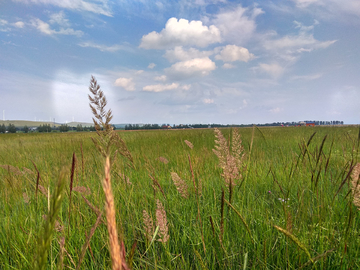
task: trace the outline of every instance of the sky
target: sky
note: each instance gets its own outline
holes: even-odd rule
[[[182,0],[0,0],[0,109],[4,120],[28,120],[66,122],[93,122],[88,98],[91,75],[96,78],[108,100],[108,106],[113,112],[113,123],[147,123],[192,124],[196,123],[249,124],[312,120],[329,121],[338,120],[348,124],[360,124],[360,0],[278,0],[274,1]]]

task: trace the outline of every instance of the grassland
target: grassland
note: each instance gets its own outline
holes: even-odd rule
[[[359,126],[345,127],[247,128],[239,129],[245,154],[240,178],[229,188],[223,179],[218,157],[212,151],[215,147],[215,137],[213,129],[191,130],[169,130],[118,132],[125,142],[133,157],[133,168],[123,157],[118,157],[111,170],[112,184],[117,212],[118,230],[124,242],[128,264],[133,269],[360,269],[360,211],[354,206],[351,190],[351,172],[355,164],[360,161],[359,150]],[[112,269],[105,217],[99,217],[98,210],[103,211],[105,196],[100,182],[104,177],[104,160],[91,140],[95,133],[58,133],[53,134],[0,134],[0,269],[30,269],[39,252],[38,241],[43,235],[47,222],[44,218],[52,207],[49,198],[58,183],[59,176],[63,175],[66,187],[65,196],[61,203],[49,246],[46,269],[77,269]],[[173,182],[171,173],[176,173],[186,184],[188,196],[184,198]],[[156,221],[159,216],[159,202],[163,207],[168,232],[161,231],[160,226],[156,229]],[[222,129],[225,138],[231,140],[234,132],[230,129]],[[144,219],[144,209],[153,221],[153,229]],[[193,144],[193,150],[186,144],[185,139]],[[70,181],[73,173],[72,194],[70,190]],[[167,233],[169,237],[166,242],[163,236]],[[82,249],[85,255],[81,258]]]

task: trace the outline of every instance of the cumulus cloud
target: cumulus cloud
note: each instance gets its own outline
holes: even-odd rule
[[[51,29],[49,24],[37,18],[31,21],[31,25],[36,28],[42,33],[48,35],[59,35],[57,34],[64,35],[69,35],[82,36],[83,34],[83,32],[79,30],[75,30],[71,28],[65,28],[67,29],[61,28],[57,31],[53,29]]]
[[[203,99],[203,103],[207,104],[211,104],[214,103],[214,99],[205,99],[207,98]]]
[[[179,86],[179,84],[177,83],[173,83],[171,84],[164,84],[148,85],[144,87],[143,88],[144,91],[155,92],[162,92],[164,91],[177,89]]]
[[[101,51],[110,52],[115,52],[121,50],[128,51],[132,51],[128,46],[118,45],[107,46],[107,45],[98,44],[91,42],[83,42],[79,44],[77,44],[81,47],[86,47],[98,49]]]
[[[278,64],[276,63],[270,64],[260,63],[258,67],[260,70],[261,71],[266,73],[276,78],[281,76],[283,74],[284,70],[284,68]]]
[[[154,80],[157,81],[166,81],[167,77],[166,75],[160,75],[162,76],[158,76],[154,77]]]
[[[48,5],[52,5],[67,9],[92,12],[97,14],[101,14],[107,16],[112,16],[111,13],[109,6],[108,8],[107,0],[98,1],[90,0],[86,1],[82,0],[73,0],[69,1],[69,0],[64,1],[54,0],[15,0],[13,1],[29,4]]]
[[[19,21],[15,23],[14,22],[14,26],[18,28],[23,28],[25,24],[23,23],[25,22]]]
[[[274,114],[280,113],[283,109],[278,107],[271,109],[268,111]]]
[[[254,58],[254,55],[248,51],[248,49],[234,45],[227,45],[221,50],[220,54],[216,55],[215,59],[224,61],[225,62],[242,61],[247,62],[253,58]]]
[[[223,64],[222,68],[227,69],[232,69],[236,67],[236,66],[233,65],[229,63],[224,63],[224,66]]]
[[[133,82],[133,78],[127,78],[121,77],[117,79],[116,78],[115,84],[114,82],[115,86],[118,86],[123,88],[127,91],[134,91],[135,89],[135,83]]]
[[[173,49],[166,50],[166,52],[163,56],[171,62],[182,61],[184,61],[196,58],[202,58],[207,57],[213,54],[215,52],[211,51],[198,51],[200,50],[193,48],[189,48],[188,50],[184,50],[182,46],[177,46]]]
[[[169,68],[165,69],[169,76],[175,79],[183,79],[192,77],[203,76],[208,75],[211,71],[216,69],[216,66],[214,62],[207,57],[203,58],[197,58],[185,61],[182,61],[174,64]]]
[[[230,10],[224,10],[215,16],[212,22],[215,25],[220,29],[222,36],[227,41],[237,44],[241,44],[245,42],[251,38],[256,29],[256,25],[255,20],[257,16],[264,12],[260,9],[255,7],[254,9],[244,8],[240,5],[238,7]]]
[[[149,69],[153,69],[156,65],[155,63],[150,63],[148,66]]]
[[[221,41],[220,31],[216,26],[212,25],[208,27],[204,25],[201,21],[189,21],[185,19],[170,18],[167,22],[164,29],[159,33],[155,31],[143,36],[141,40],[140,48],[149,49],[163,49],[170,48],[176,46],[191,45],[189,46],[205,47],[211,44],[216,43]]]

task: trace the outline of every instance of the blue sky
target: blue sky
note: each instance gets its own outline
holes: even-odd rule
[[[108,99],[108,103],[114,114],[113,123],[203,123],[242,124],[313,120],[341,120],[348,124],[360,124],[360,0],[287,0],[267,1],[185,0],[120,0],[116,1],[100,0],[6,0],[0,2],[0,109],[8,120],[49,120],[55,118],[56,122],[77,121],[91,122],[92,117],[87,98],[90,76],[94,75]]]

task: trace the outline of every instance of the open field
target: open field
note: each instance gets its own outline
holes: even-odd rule
[[[119,154],[111,170],[112,185],[115,201],[118,230],[126,250],[126,259],[131,269],[360,269],[360,212],[354,204],[351,190],[352,168],[360,161],[359,146],[359,126],[344,126],[341,127],[238,128],[245,155],[239,168],[242,176],[236,178],[234,185],[226,184],[219,163],[219,159],[212,150],[216,147],[214,129],[208,129],[117,132],[125,142],[133,157],[133,167]],[[51,228],[55,231],[51,240],[45,269],[76,269],[111,269],[111,262],[105,214],[101,217],[104,206],[105,197],[101,183],[104,176],[104,160],[91,139],[97,133],[64,133],[44,134],[0,134],[0,269],[31,269],[34,260],[43,250],[38,239],[49,233],[46,229],[49,223],[44,218],[53,207],[53,200],[59,177],[63,174],[65,181],[65,196],[60,205],[58,215]],[[234,129],[221,129],[226,142],[231,142],[234,137]],[[185,140],[192,143],[194,147],[190,148]],[[182,179],[177,181],[174,172]]]

